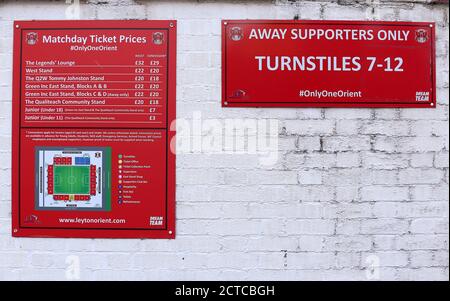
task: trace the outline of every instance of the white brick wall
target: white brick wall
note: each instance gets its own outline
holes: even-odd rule
[[[182,154],[177,157],[177,240],[38,239],[10,238],[10,172],[12,23],[14,19],[65,19],[68,6],[64,1],[0,1],[0,176],[0,280],[14,280],[73,279],[70,268],[80,266],[79,278],[85,280],[157,279],[162,280],[223,280],[227,279],[256,280],[360,280],[373,279],[372,269],[377,269],[381,280],[449,280],[448,200],[449,134],[448,128],[449,74],[449,5],[431,4],[427,0],[417,1],[178,1],[88,0],[81,5],[81,19],[178,19],[178,66],[177,93],[178,117],[190,119],[194,111],[201,110],[203,118],[278,118],[281,123],[279,139],[281,154],[278,164],[271,168],[263,167],[254,155]],[[294,19],[345,19],[435,21],[437,25],[437,75],[438,105],[436,110],[406,109],[290,109],[286,110],[224,109],[220,108],[220,19],[241,18]]]

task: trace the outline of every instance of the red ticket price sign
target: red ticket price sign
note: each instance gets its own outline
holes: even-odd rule
[[[431,108],[435,107],[435,36],[434,23],[361,21],[299,21],[227,20],[222,22],[222,105],[228,107],[412,107]]]
[[[175,134],[170,127],[175,118],[176,21],[19,21],[14,23],[13,141],[13,236],[175,238],[175,155],[170,143]]]

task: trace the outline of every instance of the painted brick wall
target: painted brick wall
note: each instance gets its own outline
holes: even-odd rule
[[[449,8],[445,1],[350,1],[172,1],[93,0],[82,3],[79,9],[62,1],[0,1],[0,280],[78,279],[195,280],[255,279],[310,280],[449,280],[449,174],[449,129],[448,114],[449,92]],[[14,19],[55,19],[76,18],[78,13],[81,19],[178,19],[178,43],[177,116],[190,121],[199,111],[203,118],[222,122],[228,118],[278,119],[279,160],[271,166],[263,165],[256,155],[195,152],[179,154],[177,160],[177,240],[38,239],[11,238],[11,209],[10,178],[12,23]],[[343,19],[433,21],[437,23],[437,79],[438,105],[436,110],[406,109],[221,109],[220,104],[220,19],[225,18],[251,18],[294,19]]]

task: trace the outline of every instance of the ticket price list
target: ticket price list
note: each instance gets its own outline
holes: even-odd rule
[[[125,123],[130,126],[144,124],[156,127],[165,125],[165,102],[166,94],[165,90],[167,77],[166,73],[167,61],[166,55],[138,55],[133,59],[121,65],[117,64],[93,65],[79,64],[75,61],[40,61],[26,60],[23,69],[22,97],[23,101],[22,114],[22,124],[37,125],[44,123],[94,123],[109,124]]]

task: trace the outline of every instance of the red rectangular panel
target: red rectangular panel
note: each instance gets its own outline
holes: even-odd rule
[[[16,21],[14,25],[13,115],[12,236],[44,237],[175,238],[175,154],[171,142],[175,135],[170,124],[175,121],[176,57],[176,21]]]
[[[435,86],[435,23],[413,22],[340,21],[223,20],[222,25],[222,106],[227,107],[407,107],[434,108],[436,103]]]

